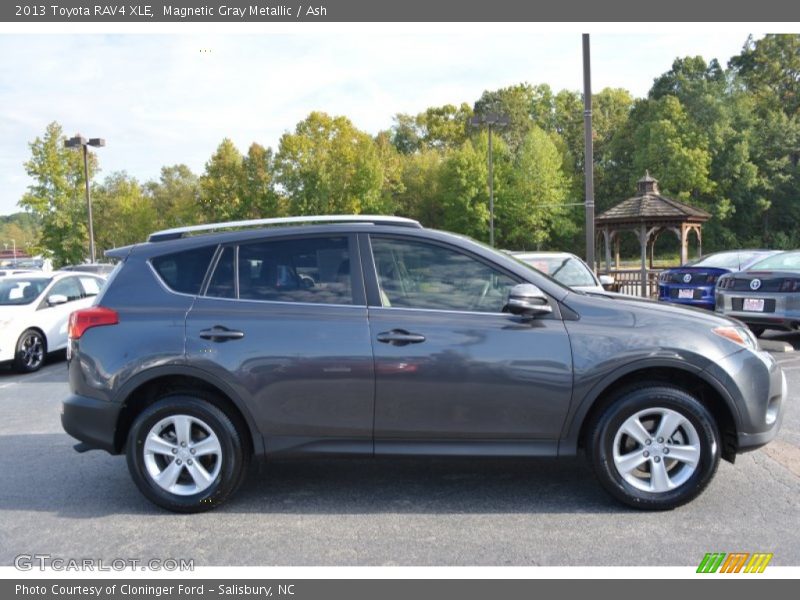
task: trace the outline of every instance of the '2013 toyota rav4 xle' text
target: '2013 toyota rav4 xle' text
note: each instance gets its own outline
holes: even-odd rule
[[[127,454],[128,467],[139,489],[153,502],[173,511],[200,511],[223,503],[242,482],[250,458],[294,454],[516,456],[570,456],[584,448],[603,487],[620,501],[637,508],[668,509],[693,499],[708,485],[720,461],[770,442],[780,425],[787,383],[779,367],[739,322],[705,313],[638,300],[578,294],[510,257],[463,237],[425,229],[413,221],[393,217],[333,216],[190,227],[151,234],[148,242],[110,252],[120,263],[93,307],[75,312],[70,319],[69,372],[72,395],[63,402],[62,426],[87,447]]]

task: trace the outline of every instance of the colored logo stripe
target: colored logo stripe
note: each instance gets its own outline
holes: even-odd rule
[[[773,553],[754,553],[744,570],[745,573],[763,573],[773,556]]]
[[[749,557],[749,553],[730,553],[723,564],[720,571],[722,573],[739,573]]]
[[[715,573],[722,563],[725,557],[725,553],[706,553],[703,559],[697,569],[696,573]]]
[[[773,553],[756,553],[752,554],[746,553],[706,553],[697,569],[696,573],[738,573],[742,572],[747,573],[763,573],[773,556]]]

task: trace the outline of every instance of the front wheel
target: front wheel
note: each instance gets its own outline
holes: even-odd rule
[[[129,432],[127,447],[127,460],[130,473],[140,491],[152,502],[171,511],[187,513],[209,510],[223,503],[239,486],[245,475],[248,457],[244,448],[241,433],[225,413],[205,399],[184,395],[172,395],[160,400],[143,411],[135,420]]]
[[[625,504],[640,509],[661,510],[672,509],[688,502],[700,494],[712,479],[720,461],[719,434],[715,421],[706,408],[693,396],[680,389],[665,385],[653,384],[624,392],[601,414],[594,424],[590,437],[590,454],[594,470],[604,488],[613,496]]]

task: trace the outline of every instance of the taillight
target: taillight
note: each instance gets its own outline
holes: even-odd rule
[[[800,291],[800,279],[784,279],[781,285],[780,292],[795,292]]]
[[[68,326],[68,335],[70,339],[79,339],[89,329],[94,327],[114,325],[119,323],[118,313],[112,309],[100,306],[97,306],[79,310],[71,313]]]

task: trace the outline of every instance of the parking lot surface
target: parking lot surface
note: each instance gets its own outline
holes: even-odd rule
[[[128,475],[125,459],[97,451],[79,455],[72,448],[75,441],[61,430],[58,406],[68,390],[64,357],[53,357],[50,364],[33,376],[0,371],[0,565],[12,565],[16,555],[42,553],[63,558],[142,559],[193,559],[196,566],[255,565],[696,565],[706,552],[773,552],[773,565],[800,565],[800,363],[800,352],[776,352],[789,381],[790,396],[779,438],[763,449],[739,456],[734,466],[723,461],[709,488],[697,500],[677,510],[660,513],[637,512],[619,505],[603,492],[583,458],[562,460],[364,459],[287,460],[254,466],[246,483],[230,502],[212,513],[185,516],[167,513],[143,499]],[[769,336],[800,348],[800,335]]]

